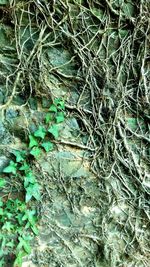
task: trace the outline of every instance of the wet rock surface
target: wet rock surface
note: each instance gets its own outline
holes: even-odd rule
[[[0,173],[8,163],[14,150],[26,147],[27,136],[34,133],[40,125],[45,125],[45,115],[53,99],[62,97],[66,102],[65,121],[59,125],[60,136],[58,140],[54,140],[54,150],[47,153],[43,151],[41,157],[33,162],[33,169],[41,186],[42,199],[37,208],[40,220],[39,225],[39,234],[35,239],[32,245],[32,254],[24,258],[23,267],[143,267],[149,267],[149,202],[148,198],[150,185],[149,176],[149,137],[148,80],[149,66],[146,46],[147,18],[146,14],[147,2],[139,4],[134,1],[107,1],[103,4],[95,1],[54,1],[52,6],[46,1],[29,2],[19,1],[10,1],[13,8],[5,13],[5,18],[1,21],[0,30],[1,41],[0,46],[0,103],[1,107],[0,120]],[[3,6],[7,5],[9,1],[5,0],[0,0],[0,7],[3,15]],[[17,23],[13,24],[16,17]],[[146,60],[142,59],[145,54]],[[18,81],[16,78],[19,71]]]
[[[10,159],[3,155],[0,155],[0,173],[2,173],[4,168],[7,166],[8,166],[8,165],[10,161]]]

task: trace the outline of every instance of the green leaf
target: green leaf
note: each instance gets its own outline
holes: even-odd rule
[[[53,104],[52,104],[49,109],[49,111],[53,112],[57,112],[57,107]]]
[[[30,154],[34,156],[36,158],[38,158],[39,157],[41,153],[41,149],[37,147],[33,147],[31,151],[30,150]]]
[[[46,135],[46,131],[44,127],[43,126],[39,126],[38,130],[34,132],[34,136],[36,137],[40,137],[40,138],[44,139],[45,135]]]
[[[38,143],[36,139],[33,135],[29,135],[29,140],[30,140],[29,144],[29,148],[31,148],[35,146],[38,146]]]
[[[21,225],[23,224],[22,218],[22,214],[20,213],[18,213],[15,217],[17,220],[20,226]],[[17,230],[18,232],[18,229]]]
[[[14,242],[12,241],[9,242],[5,245],[10,248],[14,248]]]
[[[1,248],[4,248],[6,245],[7,241],[6,236],[2,235],[1,242]],[[1,249],[0,251],[1,253]]]
[[[26,172],[30,170],[30,166],[25,162],[24,163],[19,169],[20,170],[22,170]]]
[[[32,226],[34,226],[37,220],[37,217],[35,216],[36,212],[36,210],[27,210],[25,213],[25,214],[22,218],[23,221],[28,220]]]
[[[58,112],[57,116],[56,117],[56,122],[59,123],[63,122],[65,118],[64,117],[64,113],[62,112]]]
[[[19,242],[19,243],[17,247],[17,250],[20,250],[22,247],[28,255],[29,254],[31,253],[31,248],[29,243],[30,242],[21,237],[18,238]]]
[[[24,250],[29,254],[31,253],[31,249],[30,245],[28,241],[24,241],[23,246]]]
[[[36,184],[30,184],[26,189],[26,203],[30,201],[33,196],[36,200],[40,201],[39,200],[41,199],[40,188],[38,184],[39,183],[34,183]]]
[[[31,228],[31,225],[29,221],[27,221],[25,227],[25,229]]]
[[[6,266],[5,265],[5,260],[6,259],[2,258],[0,260],[0,267]],[[18,267],[19,267],[19,266],[18,265]]]
[[[31,228],[34,234],[37,235],[39,234],[38,228],[34,225],[32,226],[31,227]]]
[[[48,130],[48,132],[52,134],[56,140],[59,136],[59,134],[57,125],[53,124]]]
[[[34,198],[38,201],[41,199],[40,187],[38,183],[37,183],[33,185],[33,192],[32,193]]]
[[[10,223],[12,222],[7,221],[7,223],[6,221],[2,228],[4,230],[6,230],[10,232],[13,228],[14,230],[14,224]]]
[[[26,203],[30,201],[33,195],[32,194],[32,185],[28,185],[30,186],[26,188],[26,196],[25,197]]]
[[[4,211],[1,207],[0,209],[0,216],[3,216],[4,212]]]
[[[13,267],[21,267],[23,262],[23,258],[26,254],[22,251],[19,251],[19,252],[16,259],[15,260]]]
[[[17,203],[17,210],[21,211],[22,212],[26,210],[26,204],[25,203],[20,201],[20,203]]]
[[[0,188],[3,188],[6,184],[6,180],[2,178],[0,178]]]
[[[51,121],[52,121],[52,117],[50,113],[47,113],[45,117],[45,120],[47,124]]]
[[[15,161],[10,161],[9,165],[5,168],[4,168],[3,172],[6,173],[11,173],[16,174],[17,168],[17,163],[13,162]]]
[[[1,197],[0,199],[0,207],[3,207],[4,204]]]
[[[27,151],[16,151],[12,153],[16,156],[16,162],[20,162],[25,160],[26,152]]]
[[[59,109],[65,110],[65,106],[64,101],[60,98],[58,98],[54,100],[54,103],[57,107]]]
[[[52,144],[49,140],[48,142],[44,142],[40,145],[46,150],[44,151],[48,152],[53,149],[53,142]]]
[[[29,184],[30,183],[34,184],[36,180],[35,177],[32,172],[28,172],[30,173],[27,173],[24,179],[24,187],[26,188]]]
[[[13,214],[9,212],[7,212],[6,215],[8,219],[11,219],[13,216]]]

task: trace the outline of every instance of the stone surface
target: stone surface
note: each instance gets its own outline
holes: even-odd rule
[[[9,144],[12,140],[13,139],[11,135],[2,122],[0,122],[0,144],[5,145],[5,144]]]
[[[6,110],[6,120],[8,120],[8,121],[17,117],[18,117],[19,113],[18,111],[10,108]]]
[[[2,91],[0,91],[0,104],[3,104],[4,100],[4,95]]]
[[[29,104],[31,109],[33,110],[37,110],[37,99],[32,97],[29,99]]]
[[[45,108],[49,108],[50,106],[50,100],[45,97],[43,97],[42,100],[42,107]]]
[[[80,94],[82,93],[78,106],[91,110],[91,100],[95,102],[95,111],[99,111],[99,118],[102,123],[102,128],[95,127],[99,132],[95,139],[95,143],[104,130],[105,118],[101,117],[101,104],[115,111],[115,94],[118,94],[117,103],[127,103],[130,110],[130,102],[125,93],[120,100],[117,85],[119,79],[121,94],[127,79],[133,83],[128,85],[132,100],[132,89],[134,85],[134,81],[138,79],[137,73],[127,76],[129,63],[133,63],[131,67],[140,67],[140,51],[138,47],[146,37],[144,29],[146,18],[143,13],[142,21],[137,17],[143,28],[139,28],[138,37],[134,28],[136,24],[140,27],[140,23],[135,21],[135,12],[139,7],[132,1],[114,0],[99,4],[94,5],[94,1],[86,1],[67,1],[61,7],[57,6],[58,1],[54,1],[56,9],[52,15],[54,22],[59,21],[59,26],[49,27],[50,22],[45,1],[35,1],[40,3],[38,10],[29,0],[29,5],[23,1],[16,1],[18,21],[19,25],[17,52],[15,47],[14,28],[13,20],[8,23],[6,15],[4,19],[7,23],[0,25],[0,65],[1,69],[0,78],[0,104],[7,101],[12,92],[15,75],[7,87],[5,77],[10,77],[18,67],[19,49],[22,48],[21,77],[16,87],[16,94],[11,104],[0,115],[0,145],[4,151],[0,150],[0,172],[8,164],[9,160],[4,154],[6,148],[10,152],[14,149],[20,149],[27,142],[28,134],[33,133],[40,125],[44,124],[45,108],[47,109],[51,100],[57,97],[62,97],[73,106],[77,104]],[[87,150],[81,147],[87,143],[88,135],[83,132],[78,122],[80,118],[80,112],[72,109],[70,113],[67,109],[65,122],[59,125],[60,136],[54,145],[54,150],[48,153],[43,152],[41,158],[33,163],[33,168],[42,189],[42,200],[38,207],[41,218],[39,228],[39,236],[34,240],[32,255],[24,259],[23,267],[62,267],[144,267],[147,251],[142,250],[142,243],[146,249],[148,232],[146,225],[140,216],[147,207],[147,202],[142,206],[136,178],[126,172],[123,177],[115,176],[116,166],[110,166],[111,175],[107,176],[107,179],[98,173],[99,178],[90,171],[91,159]],[[138,142],[127,132],[127,144],[130,148],[136,164],[142,164],[144,178],[140,187],[150,189],[148,167],[140,155],[140,149],[144,155],[143,141]],[[122,157],[125,148],[116,129],[117,119],[113,126],[116,140],[115,152],[112,144],[112,155],[118,152]],[[138,134],[138,124],[133,116],[129,116],[126,123],[129,129]],[[138,55],[134,52],[133,59],[130,54],[132,31],[135,35]],[[149,129],[139,119],[140,126],[146,137]],[[109,143],[111,138],[108,129],[106,143],[106,155],[110,147]],[[104,173],[109,161],[100,165],[99,172]],[[79,36],[79,45],[72,48],[70,44],[76,42],[75,36]],[[33,90],[29,101],[26,106],[20,106],[26,103],[31,86]],[[28,81],[32,70],[37,81]],[[82,71],[87,77],[86,81],[79,80]],[[132,166],[133,164],[128,161],[128,153],[126,152],[125,164]],[[104,152],[100,149],[95,156],[99,159]],[[29,61],[25,61],[34,46],[34,50]],[[72,2],[69,15],[65,14],[70,2]],[[116,22],[119,16],[121,29],[117,29]],[[82,15],[84,15],[83,21],[86,26],[80,29]],[[149,108],[145,106],[144,112],[148,119]],[[8,0],[0,0],[0,5],[8,4]],[[96,81],[100,87],[95,96]],[[101,29],[97,32],[97,25],[102,25]],[[60,17],[62,8],[67,9]],[[34,18],[34,7],[36,11],[36,22]],[[46,17],[46,27],[42,24]],[[83,11],[82,6],[86,2],[86,6]],[[127,202],[133,201],[133,207]],[[30,14],[26,10],[31,7]],[[65,42],[64,47],[62,43],[63,37]],[[91,62],[87,61],[90,54]],[[40,25],[42,29],[39,37]],[[90,84],[92,82],[91,90],[89,90]],[[132,50],[136,50],[133,44]],[[133,62],[137,57],[137,63]],[[143,69],[146,77],[147,72]],[[105,80],[105,76],[107,81],[104,87]],[[89,11],[87,6],[91,6]],[[97,68],[98,59],[100,60]],[[51,140],[50,136],[46,137]]]
[[[2,173],[4,168],[9,164],[10,160],[10,159],[3,155],[1,156],[0,157],[0,173]]]

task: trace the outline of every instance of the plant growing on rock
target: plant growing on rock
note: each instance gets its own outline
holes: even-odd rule
[[[14,158],[3,171],[3,177],[0,178],[0,190],[3,191],[7,186],[7,179],[12,181],[11,191],[7,195],[3,195],[0,199],[0,225],[1,229],[0,238],[0,266],[6,266],[8,259],[14,262],[14,267],[22,266],[22,257],[31,253],[31,248],[30,243],[34,236],[38,234],[37,224],[38,220],[37,212],[31,201],[41,201],[41,188],[32,169],[32,160],[38,160],[38,159],[43,151],[47,152],[51,151],[54,147],[52,139],[56,139],[59,137],[58,124],[64,121],[65,117],[64,113],[65,107],[62,99],[55,99],[45,116],[45,125],[39,125],[38,129],[34,133],[29,135],[28,140],[28,148],[25,150],[17,150],[13,152]],[[21,189],[16,189],[20,192],[20,197],[18,197],[13,193],[14,187],[13,182],[16,180],[21,185]]]

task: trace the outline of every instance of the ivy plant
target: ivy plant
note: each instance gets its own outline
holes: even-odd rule
[[[32,201],[41,201],[41,188],[32,169],[32,161],[38,160],[43,153],[46,153],[54,149],[53,139],[59,139],[59,129],[58,124],[63,122],[65,118],[65,105],[63,100],[57,97],[50,106],[48,112],[45,113],[45,125],[39,125],[34,133],[29,134],[27,149],[21,150],[16,150],[12,153],[14,157],[4,169],[2,177],[0,177],[0,190],[3,191],[7,185],[7,179],[12,180],[17,179],[21,183],[24,190],[24,195],[19,198],[13,198],[11,193],[0,198],[0,226],[1,230],[0,235],[0,266],[7,266],[7,258],[11,256],[14,261],[14,267],[21,267],[22,265],[23,257],[31,253],[31,243],[34,236],[38,234],[37,221],[38,223],[37,212],[35,208],[33,208]]]

